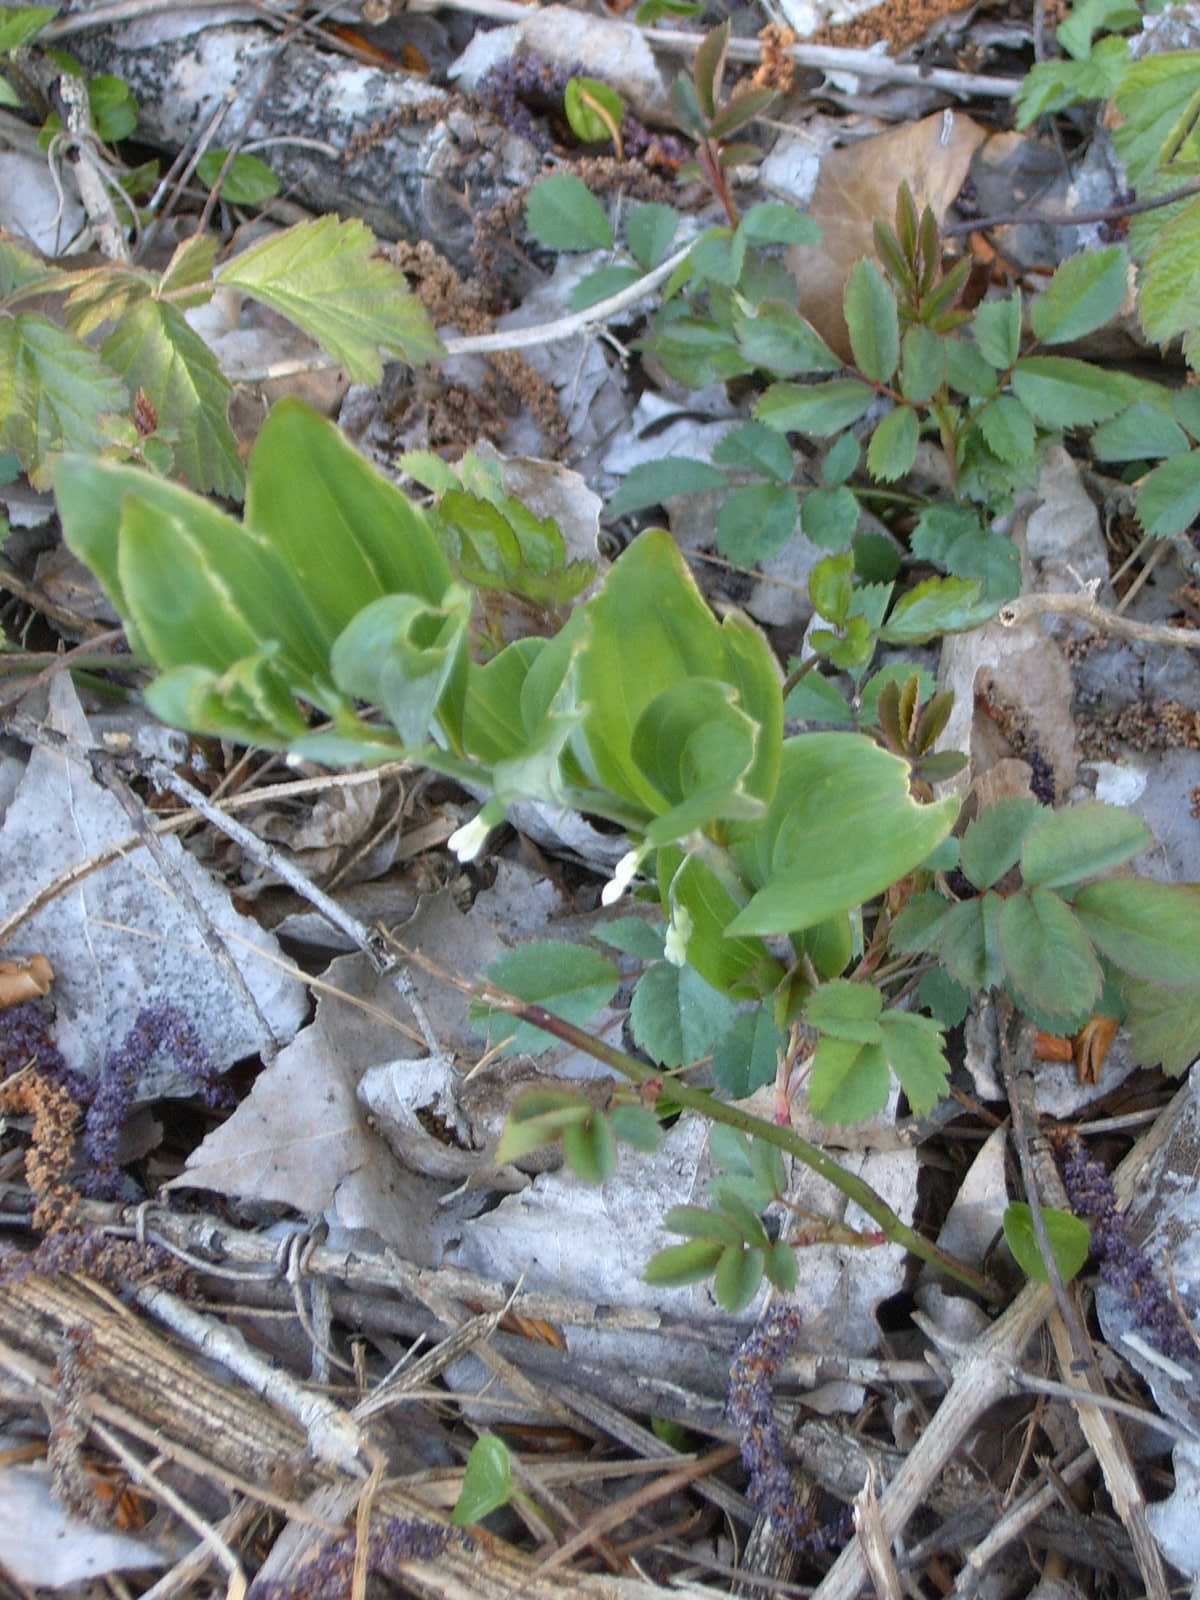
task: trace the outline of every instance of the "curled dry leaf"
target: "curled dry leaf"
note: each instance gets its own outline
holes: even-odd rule
[[[4,1010],[32,999],[46,996],[54,979],[54,970],[44,955],[38,954],[25,960],[11,961],[0,961],[0,1010]]]
[[[849,361],[851,353],[842,305],[845,283],[852,267],[862,256],[875,257],[873,226],[877,218],[893,216],[900,178],[907,180],[919,212],[928,204],[940,222],[962,186],[974,152],[987,136],[986,131],[966,115],[948,110],[825,155],[809,212],[822,229],[822,242],[815,246],[791,246],[786,260],[799,285],[799,308],[836,352]]]

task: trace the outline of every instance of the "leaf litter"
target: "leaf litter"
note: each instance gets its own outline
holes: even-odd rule
[[[766,1289],[734,1320],[702,1286],[665,1291],[640,1281],[646,1259],[669,1239],[654,1220],[671,1205],[701,1204],[715,1170],[701,1123],[681,1118],[651,1156],[625,1148],[609,1181],[590,1189],[542,1155],[497,1169],[494,1148],[516,1093],[570,1080],[605,1102],[610,1076],[577,1050],[495,1059],[450,983],[410,964],[403,984],[361,949],[323,965],[312,944],[287,944],[315,980],[315,1013],[305,1026],[304,974],[244,911],[278,893],[270,871],[211,838],[164,846],[254,994],[258,1017],[200,940],[194,916],[130,840],[129,816],[83,765],[35,745],[5,810],[3,916],[22,910],[69,868],[125,842],[123,854],[22,919],[9,953],[53,957],[54,1038],[71,1072],[95,1082],[150,1002],[176,1007],[198,1029],[218,1070],[240,1066],[235,1110],[124,1144],[129,1193],[152,1194],[152,1173],[182,1209],[158,1222],[199,1268],[254,1263],[266,1305],[297,1317],[317,1381],[330,1381],[330,1353],[367,1388],[420,1337],[443,1338],[485,1306],[498,1314],[516,1285],[516,1309],[490,1341],[446,1353],[435,1393],[477,1427],[510,1427],[537,1500],[556,1513],[569,1491],[533,1447],[575,1375],[584,1427],[646,1455],[729,1435],[720,1410],[734,1352],[752,1324],[771,1330]],[[582,337],[527,352],[557,418],[491,383],[487,362],[465,355],[423,389],[406,374],[351,391],[341,419],[380,462],[415,444],[504,453],[505,488],[560,524],[575,557],[598,562],[615,547],[590,484],[612,489],[635,467],[682,454],[702,460],[748,414],[744,396],[720,383],[688,394],[650,359]],[[417,846],[407,850],[377,784],[274,804],[264,783],[254,827],[347,905],[369,906],[405,946],[449,972],[477,976],[504,950],[534,938],[587,943],[608,915],[594,911],[596,883],[625,852],[624,837],[560,806],[514,807],[515,838],[482,867],[460,873],[442,852],[455,798],[415,796]],[[980,808],[1020,792],[1068,803],[1095,790],[1147,818],[1162,845],[1138,870],[1170,880],[1199,877],[1197,844],[1177,797],[1200,784],[1194,749],[1128,747],[1116,710],[1142,705],[1157,669],[1151,650],[1133,643],[1096,652],[1078,624],[1035,621],[947,637],[933,666],[956,702],[943,742],[972,756],[960,783]],[[777,144],[762,177],[807,201],[825,241],[788,248],[801,310],[839,353],[850,353],[841,300],[851,266],[874,251],[872,222],[892,214],[898,173],[940,217],[1009,207],[1057,166],[1048,140],[998,133],[956,105],[889,127],[899,101],[882,96],[838,119],[820,112]],[[892,1354],[915,1337],[909,1294],[952,1348],[990,1326],[985,1310],[922,1272],[916,1280],[898,1246],[816,1243],[801,1252],[802,1355],[823,1364],[820,1383],[782,1402],[787,1420],[828,1411],[847,1446],[871,1407],[899,1446],[914,1449],[929,1389],[901,1400],[902,1384],[928,1382]],[[978,1012],[965,1022],[959,1091],[976,1097],[965,1134],[901,1119],[896,1091],[875,1121],[831,1136],[792,1107],[795,1128],[835,1149],[906,1220],[939,1227],[942,1247],[981,1267],[997,1254],[1006,1189],[1000,1049]],[[501,206],[538,173],[538,153],[522,140],[458,122],[432,89],[403,100],[395,127],[405,173],[420,172],[433,233],[460,269],[482,236],[445,195],[480,172]],[[549,6],[470,42],[458,85],[529,54],[609,80],[648,123],[666,123],[672,67],[627,22]],[[1026,594],[1078,586],[1116,570],[1094,501],[1120,498],[1056,449],[1017,520]],[[1132,1243],[1183,1304],[1194,1304],[1194,1072],[1180,1095],[1175,1131],[1140,1180]],[[51,1585],[177,1559],[143,1539],[61,1522],[40,1471],[0,1470],[0,1492],[67,1563],[8,1561],[20,1581]],[[750,576],[697,558],[707,595],[747,607],[785,659],[810,619],[805,588],[820,550],[799,536]],[[1119,1040],[1086,1083],[1072,1061],[1040,1064],[1036,1107],[1051,1119],[1138,1117],[1163,1102],[1159,1087],[1132,1069]],[[550,272],[516,252],[485,274],[501,331],[554,321],[602,256],[561,257]],[[1164,1417],[1195,1432],[1188,1388],[1135,1330],[1120,1253],[1095,1294],[1100,1327],[1115,1357],[1139,1372]],[[833,43],[908,42],[944,7],[883,5],[853,19],[784,7],[796,31]],[[1147,1512],[1164,1555],[1194,1580],[1200,1451],[1175,1443],[1173,1493]],[[251,320],[224,333],[229,364],[254,376],[302,355],[303,345]],[[991,235],[1024,265],[1027,291],[1075,247],[1075,230],[1012,228]],[[274,1303],[270,1224],[298,1220],[316,1230],[304,1248],[308,1267]],[[160,1052],[128,1087],[125,1107],[194,1095],[196,1082]],[[716,512],[695,495],[665,506],[680,545],[702,559],[714,549]],[[830,1216],[830,1190],[799,1166],[788,1175],[787,1206],[861,1231],[870,1220],[852,1208]],[[65,671],[52,674],[46,727],[88,747],[94,736]],[[1183,550],[1131,599],[1130,616],[1160,621],[1189,572]],[[139,79],[151,132],[189,45],[165,78],[151,55]],[[623,989],[593,1031],[619,1048],[637,962],[622,961]],[[361,71],[327,61],[331,99],[370,101]],[[418,1425],[452,1463],[459,1442],[425,1396]],[[1100,139],[1083,206],[1114,198]],[[233,1401],[228,1438],[266,1425],[250,1404]],[[217,1518],[212,1483],[193,1469],[179,1480]],[[1200,711],[1200,692],[1185,670],[1169,704]],[[396,1536],[406,1568],[423,1557],[418,1525]],[[1148,1454],[1162,1459],[1164,1439],[1148,1419],[1132,1426]],[[1110,716],[1108,759],[1097,758],[1090,716]],[[1000,1449],[976,1435],[995,1483],[1007,1483]],[[305,1520],[284,1500],[285,1539],[304,1538]],[[979,250],[978,267],[1002,280],[1013,264]],[[565,1520],[591,1515],[601,1500],[584,1490]],[[727,1563],[736,1547],[715,1532],[706,1547]],[[211,89],[239,57],[216,51]],[[773,1085],[745,1105],[770,1117]],[[1061,1448],[1070,1431],[1045,1421],[1044,1436]],[[445,61],[455,30],[435,17]],[[672,1508],[691,1516],[695,1504],[677,1487]],[[453,1592],[424,1566],[429,1595]],[[571,465],[538,458],[561,444]],[[584,1480],[579,1431],[570,1467]],[[755,1354],[773,1373],[786,1356]],[[602,1593],[581,1571],[578,1593]]]

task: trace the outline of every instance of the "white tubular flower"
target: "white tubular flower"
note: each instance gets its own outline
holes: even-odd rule
[[[601,893],[601,904],[606,907],[615,904],[628,890],[637,872],[643,852],[635,849],[626,853],[617,863],[612,878],[604,887]]]
[[[450,849],[461,863],[469,863],[477,858],[484,846],[491,831],[491,826],[481,813],[453,833],[447,842]]]
[[[671,920],[666,931],[664,949],[664,956],[667,962],[681,968],[686,964],[688,944],[693,927],[693,920],[686,907],[677,905],[673,908]]]

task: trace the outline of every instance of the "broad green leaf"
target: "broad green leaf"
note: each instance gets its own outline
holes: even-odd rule
[[[997,393],[998,385],[997,372],[975,345],[962,338],[950,338],[945,344],[948,383],[952,389],[971,398],[989,398]]]
[[[630,1010],[630,1022],[635,1042],[654,1060],[671,1069],[687,1065],[711,1053],[715,1044],[731,1026],[736,1012],[731,1001],[708,984],[690,965],[679,968],[667,962],[649,968],[637,983]]]
[[[487,969],[487,978],[493,985],[581,1027],[614,998],[620,979],[616,966],[598,952],[566,942],[544,941],[524,945],[501,957]],[[515,1034],[505,1053],[541,1054],[556,1043],[550,1035],[503,1012],[489,1010],[483,1005],[471,1008],[473,1020],[484,1024],[489,1038],[496,1040]]]
[[[1022,317],[1020,293],[1016,292],[1004,298],[983,301],[974,312],[972,331],[980,352],[988,363],[997,370],[1004,371],[1013,365],[1019,356]]]
[[[466,590],[452,585],[439,608],[413,595],[394,594],[381,597],[361,609],[334,642],[329,665],[336,686],[349,698],[363,700],[381,707],[407,747],[417,747],[429,737],[435,712],[466,647],[472,599]]]
[[[1128,68],[1129,46],[1123,38],[1106,38],[1098,41],[1087,61],[1047,61],[1035,64],[1026,75],[1018,98],[1017,130],[1025,130],[1041,117],[1070,106],[1093,100],[1107,101],[1119,85]]]
[[[846,484],[857,469],[861,456],[861,448],[854,434],[848,431],[841,435],[829,449],[821,465],[821,481],[827,488],[836,488]]]
[[[1127,0],[1083,0],[1074,6],[1069,17],[1056,28],[1056,36],[1063,49],[1076,60],[1085,60],[1090,52],[1093,39],[1098,32],[1117,33],[1139,26],[1142,19],[1141,8]]]
[[[237,154],[224,176],[221,185],[221,198],[231,205],[261,206],[277,194],[281,186],[279,178],[268,165],[252,155]],[[229,151],[222,149],[214,149],[206,152],[197,165],[196,174],[205,187],[211,189],[221,177]]]
[[[528,197],[526,219],[530,231],[540,244],[557,251],[574,252],[597,249],[611,249],[614,241],[610,224],[603,206],[579,178],[569,173],[561,173],[540,180],[533,186]]]
[[[971,995],[969,990],[955,980],[942,967],[936,967],[924,975],[917,989],[917,1003],[926,1008],[944,1029],[956,1028],[965,1018],[969,1009]]]
[[[662,960],[664,939],[662,928],[639,917],[625,917],[611,920],[594,929],[593,935],[597,940],[643,961]]]
[[[361,222],[328,215],[269,236],[233,258],[219,270],[219,282],[264,303],[304,330],[345,368],[352,381],[373,385],[382,380],[382,354],[417,365],[442,355],[442,346],[420,301],[410,291],[403,272],[376,254],[376,239]]]
[[[1071,1282],[1085,1264],[1091,1249],[1090,1231],[1086,1223],[1069,1212],[1043,1207],[1040,1211],[1047,1239],[1062,1281]],[[1003,1218],[1003,1228],[1006,1240],[1016,1262],[1030,1279],[1043,1284],[1049,1282],[1049,1274],[1039,1246],[1029,1206],[1021,1202],[1013,1202],[1006,1208]]]
[[[1054,429],[1084,426],[1104,421],[1123,408],[1124,399],[1103,368],[1071,358],[1048,356],[1032,356],[1021,359],[1014,370],[1012,384],[1014,393],[1039,424]]]
[[[699,283],[706,282],[715,283],[729,289],[736,286],[740,278],[745,258],[746,242],[743,236],[728,227],[715,227],[707,230],[697,239],[688,258],[694,280]]]
[[[662,504],[680,495],[703,493],[726,487],[725,475],[705,462],[687,457],[675,456],[641,464],[629,472],[608,505],[606,515],[613,518]]]
[[[262,642],[239,606],[239,599],[208,561],[206,548],[182,518],[170,518],[146,499],[131,494],[123,504],[120,531],[118,569],[121,590],[142,644],[160,668],[200,665],[220,674],[244,657],[255,656]]]
[[[1042,811],[1035,799],[1021,797],[1003,799],[985,809],[968,827],[962,841],[960,863],[962,871],[978,890],[989,889],[1015,865],[1021,854],[1022,844],[1031,826]]]
[[[608,1114],[608,1123],[615,1138],[646,1154],[653,1154],[658,1148],[662,1131],[657,1118],[644,1106],[629,1104],[617,1104]]]
[[[743,1231],[733,1219],[719,1212],[700,1207],[680,1205],[670,1208],[662,1218],[662,1227],[669,1232],[692,1238],[716,1240],[723,1245],[739,1245],[744,1242]]]
[[[465,1527],[481,1521],[492,1512],[507,1504],[513,1494],[513,1479],[510,1454],[504,1442],[494,1434],[484,1433],[474,1444],[469,1455],[461,1492],[451,1514],[450,1521],[455,1527]]]
[[[955,577],[927,579],[905,594],[897,603],[879,636],[887,642],[902,644],[922,643],[940,634],[964,631],[979,625],[995,614],[1002,601],[983,600],[981,586],[978,582]]]
[[[730,35],[730,23],[726,22],[708,31],[696,50],[693,69],[693,79],[700,108],[706,118],[712,119],[716,112],[716,104],[720,95]]]
[[[748,422],[734,429],[721,440],[713,450],[713,461],[720,465],[765,473],[781,484],[790,483],[796,464],[791,449],[784,437],[774,430],[759,422]]]
[[[689,387],[698,388],[747,373],[754,369],[754,363],[743,354],[729,329],[712,321],[691,317],[681,317],[657,328],[641,345],[652,352],[670,376]]]
[[[590,1185],[597,1186],[611,1177],[616,1168],[616,1142],[607,1118],[600,1114],[594,1114],[585,1120],[572,1123],[563,1130],[562,1140],[564,1159],[577,1178]]]
[[[240,659],[220,675],[203,666],[189,665],[170,668],[149,684],[143,694],[151,712],[168,725],[266,748],[286,748],[304,740],[309,728],[276,661],[264,651]],[[388,758],[388,754],[376,755],[365,743],[358,745],[346,758],[346,762]],[[193,576],[183,567],[179,574],[184,584]],[[155,529],[149,529],[147,538],[152,542]]]
[[[805,1004],[805,1021],[823,1034],[863,1044],[879,1042],[881,1036],[879,1020],[883,1004],[882,994],[872,985],[836,979],[823,984],[812,993]]]
[[[1062,887],[1107,872],[1149,848],[1154,839],[1142,820],[1127,810],[1093,801],[1040,815],[1025,836],[1021,856],[1022,875],[1026,886]]]
[[[1188,1070],[1200,1054],[1200,1001],[1195,988],[1168,989],[1152,983],[1128,981],[1122,986],[1129,1008],[1127,1024],[1132,1058],[1144,1066],[1160,1065],[1165,1072],[1177,1076]]]
[[[564,110],[572,130],[582,143],[603,143],[612,139],[614,130],[619,130],[624,116],[624,106],[619,94],[607,84],[598,79],[581,76],[568,79],[564,95]]]
[[[671,916],[682,908],[692,920],[687,947],[687,961],[715,988],[735,999],[767,996],[783,978],[783,969],[760,939],[728,937],[727,930],[747,899],[744,891],[735,879],[732,884],[719,877],[708,863],[693,853],[678,863],[678,852],[659,852],[658,876],[663,888],[664,910]],[[741,890],[740,897],[734,895],[735,887]]]
[[[66,450],[100,454],[110,442],[111,415],[124,412],[129,401],[125,386],[97,354],[48,319],[30,312],[0,319],[0,448],[13,451],[37,488],[45,486],[48,457]]]
[[[1200,268],[1196,252],[1200,244],[1200,204],[1193,200],[1167,219],[1156,234],[1139,276],[1139,308],[1142,327],[1149,338],[1163,345],[1195,328],[1197,297],[1200,292]]]
[[[29,44],[36,36],[58,13],[58,6],[0,8],[0,55],[9,54]]]
[[[712,1069],[715,1082],[723,1094],[734,1100],[746,1099],[775,1079],[780,1053],[786,1041],[765,1004],[737,1018],[714,1047]]]
[[[791,719],[808,723],[852,724],[855,720],[850,704],[832,681],[815,671],[809,671],[790,693],[785,704],[786,715]]]
[[[1010,463],[1020,463],[1031,459],[1034,455],[1036,436],[1034,420],[1015,396],[1005,394],[996,397],[979,410],[977,424],[989,448],[1003,461]]]
[[[1158,407],[1149,403],[1140,403],[1129,408],[1095,430],[1089,445],[1097,460],[1107,462],[1122,462],[1176,456],[1190,449],[1187,436],[1177,422]]]
[[[900,351],[898,314],[895,293],[873,261],[863,258],[851,269],[844,292],[844,312],[852,348],[858,368],[873,382],[888,383],[897,369]]]
[[[778,1241],[766,1252],[765,1265],[765,1272],[768,1279],[781,1294],[790,1295],[794,1293],[798,1280],[798,1268],[795,1250],[789,1247],[785,1241]]]
[[[728,653],[722,633],[673,539],[663,531],[651,530],[637,538],[612,567],[600,591],[577,616],[586,618],[592,630],[590,644],[579,660],[578,694],[588,709],[585,724],[588,759],[601,786],[653,817],[661,810],[661,795],[643,773],[630,752],[634,730],[646,707],[666,689],[694,677],[729,681]]]
[[[672,206],[656,203],[633,203],[629,208],[625,223],[626,240],[631,254],[644,271],[649,272],[665,259],[676,234],[680,219],[679,214]]]
[[[1047,289],[1032,302],[1030,315],[1033,332],[1041,343],[1050,345],[1069,343],[1085,336],[1113,320],[1120,311],[1127,291],[1129,268],[1128,257],[1123,246],[1116,245],[1101,249],[1085,251],[1064,261],[1057,269]]]
[[[919,425],[916,411],[909,405],[901,405],[892,410],[874,430],[867,453],[867,468],[875,481],[894,482],[906,476],[911,470],[915,460],[919,434]]]
[[[782,432],[800,432],[825,437],[848,428],[866,412],[875,398],[875,390],[855,378],[802,386],[791,383],[773,384],[756,404],[754,413],[757,419]]]
[[[714,1275],[714,1291],[718,1304],[730,1315],[736,1314],[750,1305],[759,1289],[764,1273],[764,1250],[727,1246],[723,1252]]]
[[[946,1095],[950,1068],[945,1056],[942,1029],[928,1018],[889,1009],[880,1019],[882,1049],[907,1098],[912,1111],[917,1116],[926,1115]]]
[[[559,1143],[567,1127],[589,1120],[593,1112],[591,1104],[580,1094],[573,1091],[533,1090],[520,1095],[505,1122],[494,1155],[497,1166],[521,1160],[536,1150]]]
[[[824,732],[785,741],[780,778],[767,820],[742,842],[743,830],[735,823],[730,829],[736,857],[760,890],[730,926],[735,935],[788,933],[811,927],[837,913],[854,909],[912,871],[952,829],[958,803],[952,798],[924,806],[911,799],[907,762],[880,749],[864,736]]]
[[[710,679],[693,678],[667,687],[645,708],[633,731],[630,747],[632,761],[661,797],[654,822],[646,830],[646,840],[659,849],[704,827],[717,818],[753,819],[764,814],[764,804],[744,788],[755,756],[758,727],[737,702],[739,697],[733,685]]]
[[[60,287],[70,283],[70,289],[62,311],[64,324],[77,338],[84,340],[106,323],[115,322],[126,314],[129,308],[150,295],[154,287],[151,275],[113,265],[73,274],[60,280]]]
[[[152,651],[142,639],[132,604],[124,589],[120,565],[132,558],[121,551],[123,513],[127,503],[140,502],[159,519],[163,532],[156,539],[155,561],[165,561],[164,584],[170,586],[170,530],[178,526],[198,553],[195,559],[206,586],[213,586],[242,615],[254,651],[276,641],[283,647],[278,661],[295,683],[303,686],[327,673],[328,648],[322,638],[323,626],[309,593],[304,590],[287,563],[252,533],[201,497],[144,470],[81,456],[66,456],[55,464],[53,485],[68,547],[92,569],[124,620],[135,648],[146,650],[161,668],[205,662],[193,653],[188,629],[173,626],[174,605],[167,593],[163,618],[155,601],[152,618],[157,644]],[[246,653],[240,633],[238,642],[208,664],[221,673]]]
[[[1000,947],[1005,973],[1017,1003],[1033,1011],[1038,1019],[1050,1019],[1056,1033],[1074,1033],[1089,1017],[1102,989],[1103,975],[1084,930],[1070,908],[1049,889],[1037,887],[1028,892],[1011,895],[1003,903],[998,920]]]
[[[138,106],[130,87],[122,78],[102,73],[88,80],[89,107],[93,126],[99,138],[106,143],[114,143],[129,138],[136,128],[138,120]]]
[[[1086,886],[1072,901],[1077,917],[1096,946],[1116,967],[1138,979],[1177,988],[1200,985],[1200,889],[1190,885],[1170,885],[1138,879],[1113,879]]]
[[[785,546],[796,532],[800,517],[799,496],[797,490],[775,483],[759,483],[734,490],[724,502],[717,520],[717,545],[721,555],[738,566],[747,569],[767,560]]]
[[[836,552],[843,551],[852,543],[860,521],[860,506],[856,495],[848,488],[843,486],[831,489],[814,489],[805,498],[800,512],[802,532],[810,542],[822,548]]]
[[[63,276],[60,270],[49,266],[33,253],[24,249],[9,238],[0,236],[0,298],[5,298],[23,288],[39,283],[48,288]]]
[[[232,391],[209,348],[173,305],[157,299],[143,299],[127,311],[101,349],[105,363],[125,381],[131,394],[142,390],[157,413],[159,429],[175,434],[173,444],[177,475],[194,490],[240,499],[244,477],[236,438],[226,416]]]
[[[206,303],[211,298],[212,286],[211,281],[215,265],[218,241],[214,235],[202,234],[181,241],[163,272],[158,289],[159,296],[169,296],[176,309],[181,311]],[[187,297],[182,291],[190,290],[196,291]]]
[[[891,1085],[891,1076],[884,1051],[879,1044],[862,1045],[849,1041],[822,1036],[813,1059],[809,1082],[809,1111],[825,1124],[846,1125],[863,1121],[877,1114],[887,1103]]]
[[[913,553],[950,571],[954,571],[951,553],[962,539],[978,540],[986,536],[978,511],[971,507],[949,504],[935,504],[925,508],[920,515],[910,541]]]
[[[638,268],[619,265],[600,268],[583,278],[571,292],[568,301],[571,311],[582,311],[598,304],[638,282],[642,275]]]
[[[1141,483],[1136,496],[1138,518],[1146,532],[1156,538],[1174,538],[1190,528],[1200,513],[1200,451],[1189,451],[1172,457],[1153,470]]]
[[[757,245],[780,244],[817,245],[821,243],[821,230],[813,219],[790,205],[765,201],[750,207],[743,215],[739,226],[747,241]]]
[[[651,1286],[666,1287],[680,1287],[707,1279],[711,1276],[725,1248],[717,1239],[693,1239],[682,1245],[670,1247],[656,1253],[648,1263],[643,1274],[643,1281]]]
[[[853,559],[850,554],[828,557],[816,563],[809,575],[809,599],[815,611],[822,617],[838,626],[844,625],[850,615],[850,606],[853,595]]]
[[[276,552],[318,609],[320,637],[326,650],[363,607],[386,594],[408,594],[439,607],[451,580],[451,571],[426,513],[367,463],[336,426],[297,400],[285,399],[274,406],[257,439],[249,466],[245,515],[246,525]]]
[[[1127,64],[1113,97],[1122,120],[1114,130],[1114,144],[1128,171],[1130,182],[1139,186],[1155,172],[1168,150],[1167,160],[1177,160],[1186,153],[1189,142],[1195,138],[1194,113],[1195,96],[1200,90],[1200,63],[1194,50],[1167,50]],[[1100,52],[1099,44],[1093,51],[1093,58]]]
[[[889,939],[890,948],[902,953],[928,952],[937,955],[951,977],[964,987],[973,990],[986,986],[988,970],[984,933],[984,908],[982,900],[968,900],[953,904],[936,894],[928,892],[914,898],[893,925]]]
[[[913,326],[903,336],[901,351],[900,386],[904,398],[914,405],[927,404],[946,381],[946,355],[943,340],[927,326]]]

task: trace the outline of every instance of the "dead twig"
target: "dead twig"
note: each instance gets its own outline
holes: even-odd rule
[[[1103,609],[1095,600],[1099,580],[1093,580],[1083,592],[1030,594],[1021,596],[1005,604],[997,615],[1003,627],[1016,627],[1039,615],[1058,615],[1074,617],[1088,623],[1099,631],[1123,638],[1152,645],[1177,646],[1188,649],[1200,649],[1200,629],[1190,629],[1138,622]]]

